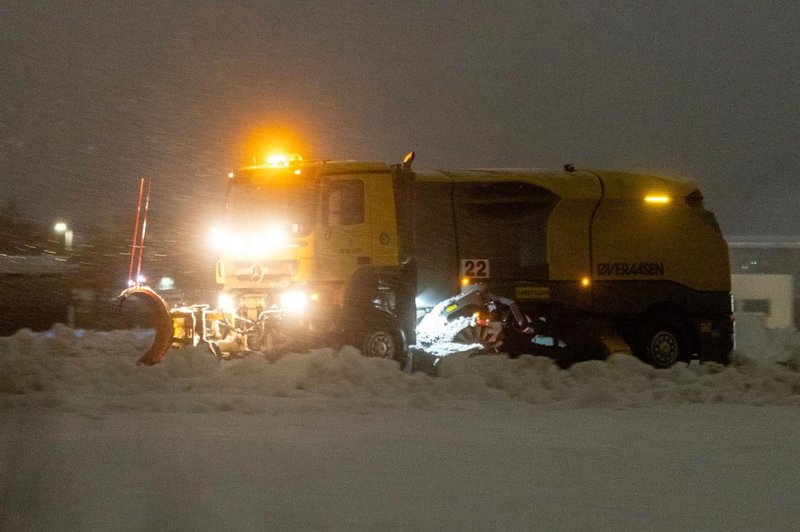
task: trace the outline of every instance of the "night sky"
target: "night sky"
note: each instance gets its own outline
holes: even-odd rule
[[[15,198],[26,213],[42,222],[64,217],[77,229],[133,209],[140,175],[154,177],[153,224],[185,226],[221,204],[227,172],[248,160],[254,137],[269,137],[278,129],[294,139],[284,148],[302,151],[307,158],[354,158],[398,162],[409,149],[417,150],[417,167],[558,167],[569,161],[581,167],[638,171],[693,178],[699,183],[726,234],[800,234],[800,4],[796,2],[671,1],[345,2],[246,1],[120,2],[104,1],[0,1],[0,199]]]

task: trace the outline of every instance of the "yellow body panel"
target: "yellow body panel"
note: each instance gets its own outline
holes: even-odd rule
[[[418,180],[433,182],[451,179],[457,182],[519,182],[534,185],[554,193],[561,198],[549,218],[547,232],[547,257],[551,280],[576,280],[591,273],[589,247],[589,231],[591,215],[602,191],[597,176],[588,172],[575,172],[571,173],[517,169],[495,170],[479,170],[445,171],[438,174],[424,173],[418,175]]]
[[[559,198],[547,221],[547,258],[549,281],[580,281],[585,278],[604,281],[629,280],[668,280],[699,290],[729,291],[727,248],[712,215],[700,207],[688,205],[685,198],[697,188],[692,182],[652,176],[598,171],[557,172],[519,169],[477,169],[416,172],[417,182],[442,183],[476,182],[487,183],[520,182],[537,186],[553,193]],[[317,225],[311,234],[303,238],[303,245],[293,249],[272,252],[265,260],[291,259],[298,263],[290,282],[305,283],[316,281],[345,283],[355,270],[365,265],[380,266],[398,264],[398,237],[393,182],[389,167],[385,163],[344,161],[304,163],[303,172],[314,171],[321,184],[317,210]],[[322,218],[326,182],[361,180],[364,187],[364,224],[331,228]],[[260,283],[244,280],[232,280],[228,270],[234,261],[224,258],[226,271],[223,280],[228,288],[258,288]],[[248,172],[270,178],[272,170],[249,166]],[[447,197],[442,199],[442,209],[449,208]],[[647,203],[645,197],[654,197],[659,202]]]
[[[714,291],[730,291],[727,248],[711,212],[687,204],[686,197],[696,190],[696,184],[690,181],[645,175],[599,171],[556,172],[509,169],[505,170],[485,169],[417,173],[417,180],[431,182],[519,182],[532,184],[554,193],[560,198],[549,217],[547,231],[547,253],[550,281],[579,281],[584,278],[604,280],[668,280],[697,290]],[[658,201],[649,203],[644,200],[649,197]],[[599,263],[604,265],[600,276],[598,268]],[[590,231],[595,235],[590,246]]]
[[[727,246],[712,215],[700,207],[690,206],[685,199],[697,187],[691,182],[625,174],[604,173],[605,198],[598,208],[594,223],[594,246],[595,279],[607,281],[655,280],[671,281],[701,291],[730,291],[729,263]],[[648,196],[662,196],[670,199],[666,203],[650,203],[644,200]]]
[[[371,231],[370,235],[372,254],[371,264],[375,266],[389,266],[398,264],[398,245],[397,224],[392,176],[387,169],[387,173],[367,176],[365,187],[365,196],[367,219]]]

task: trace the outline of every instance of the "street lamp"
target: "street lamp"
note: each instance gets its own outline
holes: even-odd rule
[[[64,233],[64,248],[65,252],[69,252],[72,250],[73,236],[73,231],[69,228],[65,222],[60,221],[55,224],[54,229],[57,233]]]

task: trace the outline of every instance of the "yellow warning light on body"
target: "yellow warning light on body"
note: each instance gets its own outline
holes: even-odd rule
[[[468,286],[470,283],[470,279],[466,277],[465,277],[461,279],[461,282],[462,286]]]
[[[591,282],[591,279],[587,276],[585,276],[581,278],[580,282],[581,286],[585,288],[590,286]]]
[[[668,196],[664,195],[649,195],[644,198],[646,203],[651,204],[667,204],[671,202],[672,198]]]

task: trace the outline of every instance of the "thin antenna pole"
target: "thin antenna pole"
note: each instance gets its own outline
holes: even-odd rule
[[[129,283],[133,283],[133,267],[137,245],[138,234],[142,197],[144,185],[144,178],[140,178],[140,186],[138,198],[136,219],[131,249],[131,258],[129,268]]]
[[[145,204],[142,226],[141,239],[140,238],[139,252],[137,269],[136,282],[139,283],[140,281],[141,264],[142,260],[147,222],[147,218],[149,207],[150,192],[151,190],[152,178],[148,178],[147,190]]]

